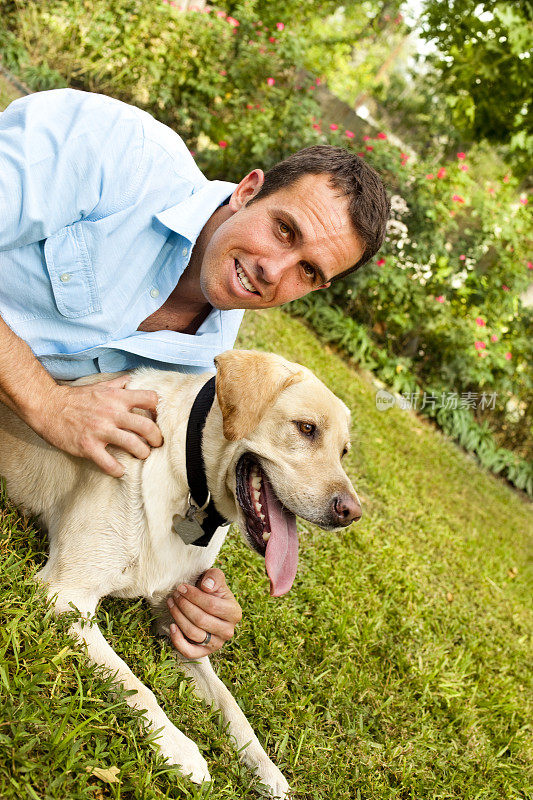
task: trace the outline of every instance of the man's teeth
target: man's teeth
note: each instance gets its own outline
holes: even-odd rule
[[[253,286],[248,279],[240,265],[236,260],[235,262],[236,266],[236,270],[239,281],[244,288],[249,292],[257,294],[257,293]]]

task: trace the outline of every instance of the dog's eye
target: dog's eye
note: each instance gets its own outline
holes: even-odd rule
[[[295,423],[301,433],[309,437],[311,437],[315,434],[316,430],[316,426],[308,422],[298,421]]]
[[[345,458],[343,457],[348,453],[348,449],[349,448],[345,447],[342,452],[341,454],[341,458]]]

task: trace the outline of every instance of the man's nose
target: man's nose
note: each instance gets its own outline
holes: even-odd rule
[[[260,259],[257,264],[258,277],[269,284],[276,284],[285,273],[295,265],[296,260],[293,254],[283,254]]]
[[[341,492],[333,498],[331,505],[331,513],[333,518],[338,526],[347,526],[352,522],[357,521],[361,518],[362,514],[361,506],[353,496],[347,492]]]

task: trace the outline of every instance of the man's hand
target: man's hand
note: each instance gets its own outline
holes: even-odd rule
[[[133,407],[155,412],[158,398],[154,391],[125,389],[130,376],[122,376],[111,380],[88,385],[74,386],[56,385],[50,394],[39,418],[30,422],[31,426],[47,442],[72,455],[90,459],[107,474],[117,477],[123,476],[124,468],[105,448],[107,444],[114,445],[140,459],[148,458],[150,447],[159,447],[163,441],[160,430],[152,419],[132,412]]]
[[[209,655],[222,647],[233,635],[236,624],[242,619],[242,611],[237,601],[226,583],[224,573],[219,569],[213,568],[206,571],[197,582],[196,586],[181,584],[167,601],[170,612],[176,624],[171,624],[171,639],[174,646],[184,658],[195,659]],[[189,643],[185,636],[194,642],[203,643],[207,633],[212,635],[207,645]]]

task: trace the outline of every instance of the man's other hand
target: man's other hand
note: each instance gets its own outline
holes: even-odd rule
[[[112,380],[77,386],[57,385],[42,408],[42,413],[36,423],[33,419],[31,425],[41,437],[51,444],[72,455],[90,459],[107,474],[116,477],[122,477],[125,468],[106,449],[106,445],[111,444],[140,459],[148,458],[150,447],[158,447],[164,442],[159,428],[151,418],[133,412],[134,407],[155,413],[158,399],[154,391],[126,389],[130,376],[121,376]]]
[[[167,599],[167,604],[175,624],[171,624],[171,641],[181,655],[189,659],[194,659],[211,654],[219,649],[233,636],[236,626],[242,618],[242,612],[239,604],[227,585],[224,574],[220,569],[210,568],[202,575],[195,586],[184,584],[179,585],[172,596]],[[208,644],[203,645],[207,633],[211,634]]]

